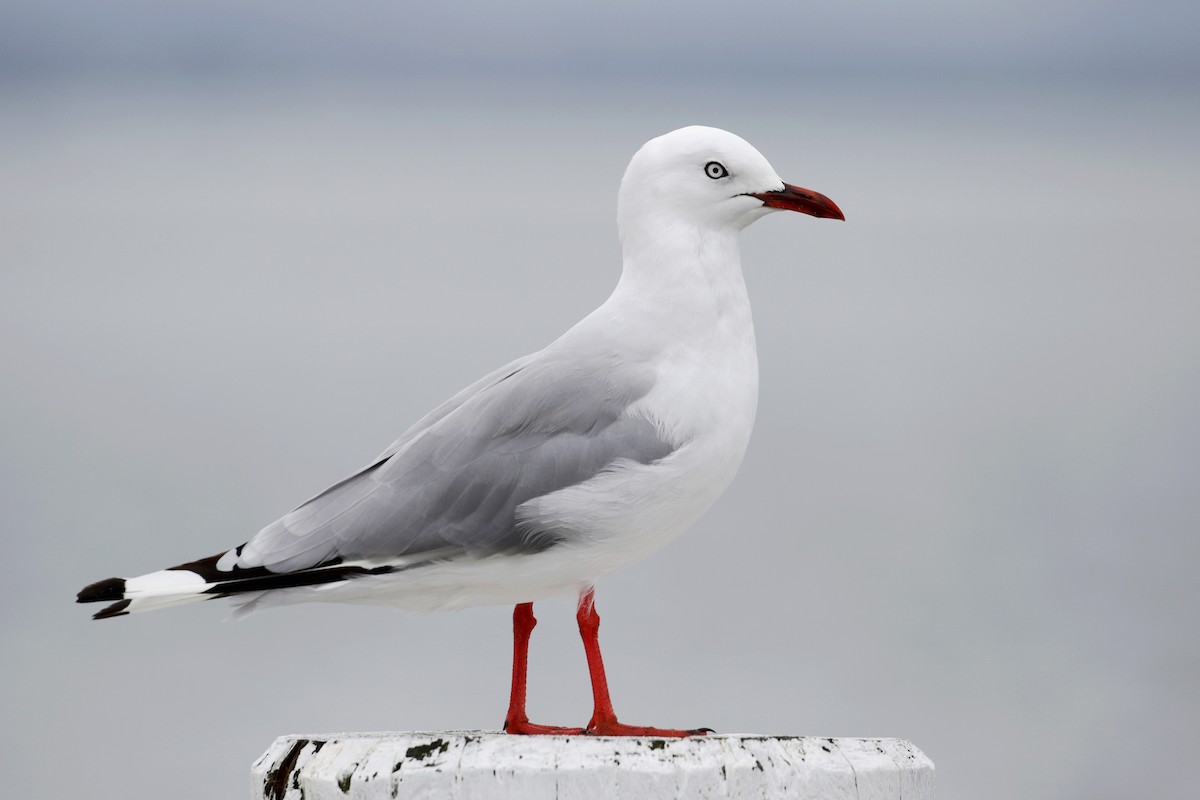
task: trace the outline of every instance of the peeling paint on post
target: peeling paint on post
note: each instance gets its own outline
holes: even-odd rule
[[[451,732],[355,733],[279,737],[253,766],[255,800],[396,800],[453,796],[465,800],[624,798],[786,798],[798,800],[899,800],[932,800],[934,788],[934,765],[917,747],[901,739],[849,739],[731,734],[680,739],[568,736],[516,736],[480,731]]]

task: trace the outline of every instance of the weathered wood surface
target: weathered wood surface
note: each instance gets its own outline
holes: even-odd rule
[[[356,733],[281,736],[253,766],[254,798],[265,800],[378,800],[417,798],[469,800],[608,798],[779,798],[823,800],[930,800],[934,789],[934,765],[920,750],[905,740],[719,735],[681,739],[546,736],[526,737],[483,731]]]

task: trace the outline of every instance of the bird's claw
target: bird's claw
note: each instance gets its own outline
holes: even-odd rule
[[[586,735],[599,736],[619,736],[642,737],[671,738],[683,738],[693,736],[705,736],[716,731],[710,728],[686,729],[667,729],[648,726],[627,725],[614,720],[590,724],[586,731]]]
[[[571,736],[586,735],[586,730],[582,728],[563,727],[531,723],[527,720],[521,721],[506,721],[503,727],[505,733],[511,735],[556,735]]]

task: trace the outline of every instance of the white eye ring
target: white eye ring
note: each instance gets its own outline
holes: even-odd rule
[[[704,168],[705,172],[708,177],[715,180],[729,176],[729,172],[721,163],[714,161],[709,161]]]

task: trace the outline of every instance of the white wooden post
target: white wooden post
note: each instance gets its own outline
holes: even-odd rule
[[[355,733],[280,736],[253,766],[255,800],[399,800],[406,798],[455,798],[461,800],[624,798],[787,798],[797,800],[932,800],[935,766],[920,750],[905,740],[766,736],[732,734],[680,739],[567,736],[515,736],[483,731],[445,732]]]

